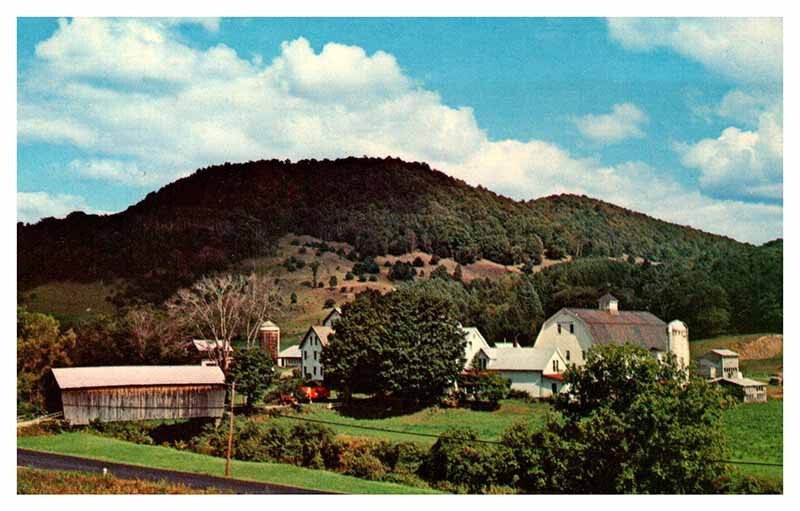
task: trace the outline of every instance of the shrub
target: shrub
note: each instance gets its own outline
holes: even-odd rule
[[[289,243],[293,246],[298,246],[300,245],[300,241],[298,239],[294,239]]]
[[[429,263],[431,266],[435,266],[439,264],[440,259],[438,255],[434,254],[435,255],[432,255],[429,261]]]
[[[298,254],[306,254],[307,252],[307,248],[305,247],[300,247],[298,250]]]
[[[467,402],[479,409],[493,410],[499,408],[499,401],[507,397],[510,390],[510,380],[495,373],[483,371],[471,370],[459,375],[458,380],[461,391],[461,396],[462,402]]]
[[[298,300],[298,296],[297,296],[296,292],[292,292],[290,298],[290,303],[292,304],[296,304]]]
[[[416,270],[409,264],[405,262],[397,261],[393,266],[389,272],[388,278],[393,281],[407,281],[412,280],[416,275]]]
[[[504,446],[493,447],[477,442],[477,435],[472,431],[463,429],[447,430],[429,450],[420,468],[420,475],[431,484],[445,482],[456,490],[463,489],[470,493],[479,493],[492,486],[504,485],[515,481],[515,460],[510,450]]]
[[[324,309],[329,309],[335,307],[336,303],[334,299],[330,298],[328,298],[325,302],[323,308]]]
[[[352,272],[347,272],[345,276],[344,280],[353,280],[355,276],[354,275]]]
[[[421,257],[418,256],[413,260],[412,265],[415,267],[424,267],[425,264]]]
[[[378,280],[378,279],[377,275],[370,275],[368,280],[371,282],[377,282]]]
[[[338,284],[338,280],[336,276],[334,275],[332,275],[329,280],[329,287],[331,288],[335,288]]]
[[[392,267],[392,263],[388,260],[386,260],[383,265],[384,267],[388,268]]]
[[[367,277],[363,274],[360,274],[358,277],[358,281],[361,282],[365,282],[367,281]]]

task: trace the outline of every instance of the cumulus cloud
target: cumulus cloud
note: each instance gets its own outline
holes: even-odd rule
[[[17,213],[18,221],[32,223],[37,221],[42,218],[51,217],[63,217],[72,212],[77,211],[83,211],[87,213],[105,213],[91,208],[83,197],[67,194],[58,194],[52,195],[45,192],[17,192]]]
[[[724,129],[718,138],[712,139],[704,139],[692,144],[679,144],[675,147],[681,155],[683,165],[700,170],[699,183],[702,188],[712,193],[722,196],[736,196],[748,198],[782,200],[782,163],[783,141],[781,121],[776,112],[765,112],[759,116],[757,129],[752,131],[731,127]]]
[[[36,130],[37,139],[68,140],[69,126],[83,126],[89,131],[71,140],[89,156],[74,160],[65,170],[85,177],[136,186],[158,186],[198,167],[221,162],[273,158],[332,158],[352,155],[393,156],[424,162],[473,184],[480,184],[521,200],[560,192],[583,193],[667,219],[753,241],[762,241],[780,234],[780,206],[765,209],[736,201],[711,199],[664,177],[664,173],[637,162],[604,167],[596,159],[579,157],[552,143],[539,140],[491,140],[478,124],[471,107],[448,107],[437,93],[425,89],[405,74],[394,57],[382,51],[369,55],[362,48],[330,43],[317,52],[305,38],[282,43],[279,55],[269,62],[243,59],[224,44],[201,50],[184,45],[169,24],[149,20],[64,20],[52,37],[37,46],[37,63],[22,79],[25,86],[20,88],[20,126],[36,126],[46,122],[61,122],[62,130]],[[606,139],[639,135],[646,115],[633,105],[616,105],[608,117],[618,125],[594,130]],[[19,129],[22,142],[34,137],[32,128]],[[691,217],[686,216],[687,207],[695,208]]]
[[[783,61],[782,20],[777,18],[615,18],[608,20],[609,35],[627,49],[638,51],[647,51],[657,48],[668,48],[686,57],[701,63],[710,69],[735,80],[747,83],[781,82]]]
[[[572,120],[583,136],[595,142],[603,144],[613,144],[629,138],[644,138],[646,134],[642,131],[642,127],[648,120],[646,113],[632,103],[614,104],[609,114],[595,115],[591,114]]]

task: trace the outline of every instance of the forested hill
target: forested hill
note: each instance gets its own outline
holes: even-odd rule
[[[550,257],[630,254],[657,261],[755,249],[730,239],[662,221],[587,197],[570,195],[553,196],[525,202],[511,200],[480,187],[475,188],[421,163],[408,163],[398,159],[350,158],[331,161],[304,160],[294,163],[275,160],[221,165],[198,170],[192,175],[169,184],[123,212],[105,217],[74,212],[62,220],[49,218],[32,225],[18,224],[18,275],[20,289],[55,280],[88,281],[121,277],[134,281],[157,280],[167,287],[187,282],[199,274],[223,268],[243,258],[270,253],[278,236],[291,232],[351,243],[361,255],[401,254],[418,248],[465,263],[484,258],[505,264],[524,263],[546,252]]]

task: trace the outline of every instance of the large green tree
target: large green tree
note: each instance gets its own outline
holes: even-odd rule
[[[336,330],[322,356],[326,382],[346,395],[358,392],[386,397],[390,396],[406,402],[423,403],[435,401],[453,384],[464,363],[464,342],[463,332],[454,314],[452,303],[439,295],[420,288],[411,287],[383,295],[376,291],[360,293],[353,302],[344,306]]]
[[[18,412],[22,414],[34,413],[41,410],[45,403],[45,378],[53,367],[65,367],[71,365],[70,353],[75,346],[75,333],[71,330],[61,332],[59,321],[45,314],[30,312],[21,307],[17,312],[17,388]]]
[[[247,404],[250,408],[265,395],[272,382],[274,371],[272,357],[266,352],[256,347],[241,349],[236,352],[226,375],[228,382],[236,382],[236,392],[247,397]]]
[[[583,367],[571,366],[563,374],[569,390],[555,399],[554,406],[561,416],[549,423],[544,431],[526,433],[522,427],[507,434],[504,443],[515,452],[523,475],[520,484],[528,492],[598,493],[706,493],[718,491],[720,479],[726,475],[726,466],[718,462],[727,456],[720,416],[728,401],[719,389],[700,379],[688,379],[673,357],[660,362],[643,348],[628,346],[600,346],[589,351],[587,363]]]

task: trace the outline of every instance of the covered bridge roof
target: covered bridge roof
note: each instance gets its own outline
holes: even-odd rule
[[[645,348],[666,351],[668,346],[668,336],[666,323],[648,311],[620,311],[613,314],[603,310],[591,309],[565,308],[565,310],[581,319],[586,325],[595,343],[602,344],[631,344],[641,346]]]
[[[51,369],[60,389],[101,387],[172,385],[202,385],[225,384],[225,377],[221,369],[216,366],[201,366],[121,366],[58,368]]]

